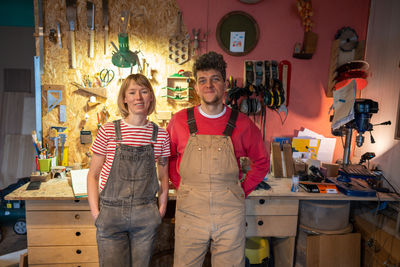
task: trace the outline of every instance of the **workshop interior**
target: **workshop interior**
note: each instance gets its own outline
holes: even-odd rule
[[[400,2],[396,0],[218,0],[5,0],[0,3],[0,58],[0,266],[3,255],[13,251],[3,250],[14,236],[25,236],[23,247],[27,250],[18,257],[19,266],[98,266],[95,229],[87,203],[86,178],[92,155],[90,148],[100,127],[120,117],[116,99],[122,82],[129,74],[140,73],[146,76],[153,86],[157,101],[156,110],[148,118],[165,129],[175,112],[201,103],[194,89],[193,64],[200,55],[212,51],[222,54],[227,64],[227,87],[224,104],[248,116],[260,129],[271,162],[268,174],[246,200],[246,266],[400,266],[400,27]],[[173,266],[175,188],[171,184],[168,211],[159,230],[150,266]],[[244,157],[240,167],[244,174],[248,171],[249,161]],[[203,266],[212,266],[208,255]]]

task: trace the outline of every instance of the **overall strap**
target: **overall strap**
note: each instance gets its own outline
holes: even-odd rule
[[[232,109],[228,122],[225,129],[223,133],[226,136],[231,136],[234,129],[236,125],[236,121],[238,116],[238,111],[236,109]]]
[[[116,141],[119,142],[117,141],[122,141],[121,129],[120,124],[121,120],[120,119],[118,120],[113,121],[115,130]]]
[[[151,139],[152,143],[156,143],[159,129],[158,126],[158,125],[153,122],[151,122],[153,125],[153,130],[152,137]]]
[[[198,132],[198,131],[195,120],[194,115],[194,107],[192,107],[187,109],[187,121],[190,133],[190,134],[194,134]]]

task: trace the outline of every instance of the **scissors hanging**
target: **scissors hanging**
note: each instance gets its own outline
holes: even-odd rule
[[[104,87],[108,86],[108,85],[114,78],[115,74],[113,70],[109,69],[103,69],[99,74],[99,78],[101,82],[101,86]]]

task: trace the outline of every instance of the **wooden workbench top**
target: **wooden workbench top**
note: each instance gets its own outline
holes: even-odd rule
[[[56,179],[51,179],[46,182],[42,182],[39,190],[26,190],[29,183],[23,185],[12,192],[5,197],[6,200],[73,200],[75,197],[72,188],[70,184],[70,180],[67,178],[54,178]]]
[[[334,194],[309,193],[300,188],[299,187],[299,192],[291,192],[291,179],[287,178],[277,178],[269,177],[266,182],[272,187],[268,190],[256,190],[251,193],[248,197],[275,197],[296,198],[300,200],[347,200],[370,201],[374,201],[378,200],[385,201],[400,201],[400,198],[392,194],[377,193],[377,197],[362,197],[348,196],[341,193]]]
[[[268,190],[254,190],[248,197],[260,197],[283,198],[281,197],[290,198],[296,198],[302,200],[348,200],[371,201],[381,200],[382,201],[400,201],[399,197],[394,196],[382,193],[378,193],[379,198],[377,197],[359,197],[347,196],[340,193],[336,194],[307,193],[300,188],[300,192],[291,192],[291,179],[283,178],[269,178],[267,182],[272,188]],[[70,200],[75,199],[69,178],[55,178],[46,182],[42,182],[39,190],[26,190],[28,183],[22,186],[9,194],[4,198],[7,200]],[[170,190],[169,195],[169,199],[175,199],[175,190]]]

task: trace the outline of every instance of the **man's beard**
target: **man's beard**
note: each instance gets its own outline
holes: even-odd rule
[[[221,98],[220,98],[217,96],[216,96],[210,101],[208,101],[203,98],[202,100],[205,104],[210,105],[212,105],[221,103]]]

